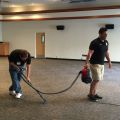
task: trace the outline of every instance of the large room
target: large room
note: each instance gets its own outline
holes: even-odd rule
[[[120,0],[45,0],[0,0],[0,82],[1,80],[0,89],[0,120],[119,120],[120,118],[119,111],[120,113],[120,57],[119,53],[120,49]],[[85,73],[93,80],[87,84],[82,81],[84,74],[84,70],[90,70]],[[92,69],[92,65],[99,65],[103,67],[98,70],[97,68]],[[95,70],[100,74],[97,76],[94,70]],[[99,98],[95,97],[100,94]],[[101,28],[105,30],[101,32]],[[99,62],[99,58],[103,62]]]

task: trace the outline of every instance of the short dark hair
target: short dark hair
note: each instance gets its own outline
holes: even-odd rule
[[[21,50],[20,57],[24,59],[24,58],[28,58],[28,52],[25,50]]]
[[[99,34],[103,34],[102,33],[107,31],[107,28],[103,27],[99,29]]]

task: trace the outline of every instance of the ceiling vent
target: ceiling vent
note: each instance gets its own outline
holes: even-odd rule
[[[92,2],[97,0],[69,0],[69,3],[74,3],[87,2]]]

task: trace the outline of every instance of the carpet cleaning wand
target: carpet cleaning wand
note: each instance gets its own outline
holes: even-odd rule
[[[37,89],[33,86],[31,82],[28,81],[26,76],[25,76],[23,72],[21,72],[21,77],[25,83],[26,83],[33,89],[37,92],[43,101],[43,104],[46,103],[46,99],[40,94],[45,94],[49,95],[58,94],[68,91],[75,83],[77,80],[79,76],[82,72],[80,71],[70,86],[65,89],[58,92],[50,92],[52,93],[43,92]]]
[[[43,101],[43,105],[44,104],[47,102],[45,98],[41,95],[40,91],[33,86],[32,83],[28,81],[26,76],[25,76],[23,72],[21,72],[21,77],[26,84],[27,82],[27,86],[28,85],[37,92]]]
[[[68,91],[71,87],[72,89],[72,87],[76,82],[78,78],[80,75],[81,73],[81,76],[82,82],[87,83],[85,84],[91,83],[92,80],[90,76],[90,70],[85,67],[84,67],[81,72],[80,70],[76,77],[71,84],[71,85],[63,90],[56,92],[47,93],[49,92],[43,92],[35,88],[32,84],[33,83],[30,83],[27,79],[27,78],[21,70],[21,76],[24,82],[26,83],[33,89],[38,93],[43,101],[44,104],[46,101],[46,100],[41,94],[51,95],[58,94]]]

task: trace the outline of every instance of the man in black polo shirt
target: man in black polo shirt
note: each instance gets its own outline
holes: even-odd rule
[[[20,71],[24,68],[24,70],[26,66],[27,80],[30,81],[30,73],[31,61],[31,57],[29,52],[25,50],[17,49],[13,51],[12,51],[9,56],[8,58],[9,62],[9,70],[12,81],[12,84],[9,89],[9,93],[10,95],[14,95],[16,98],[20,98],[22,96],[22,92],[20,84],[21,76],[22,73],[20,73],[24,71]]]
[[[107,40],[106,41],[107,33],[106,34],[107,29],[105,28],[100,28],[99,33],[99,37],[94,40],[90,43],[88,54],[86,60],[86,66],[89,66],[89,58],[90,60],[90,67],[92,75],[92,78],[93,80],[90,86],[90,89],[88,97],[91,101],[97,101],[98,99],[102,99],[102,97],[97,94],[96,93],[97,86],[99,82],[99,81],[103,80],[104,70],[104,60],[106,56],[106,60],[107,59],[109,64],[109,68],[113,67],[112,66],[111,61],[109,55],[108,48],[109,44]]]

